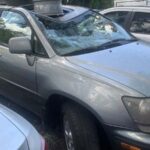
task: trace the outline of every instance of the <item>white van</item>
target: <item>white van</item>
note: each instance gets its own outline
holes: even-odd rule
[[[114,0],[114,7],[127,6],[150,6],[150,0]]]

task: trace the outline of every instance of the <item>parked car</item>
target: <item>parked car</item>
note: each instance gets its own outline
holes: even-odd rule
[[[0,104],[0,149],[3,150],[41,150],[45,150],[45,142],[43,138],[41,136],[31,124],[13,111],[4,106]]]
[[[104,15],[121,25],[127,30],[133,34],[133,35],[139,39],[143,40],[147,42],[150,42],[150,8],[148,7],[113,7],[115,8],[111,8],[101,11],[100,13]]]
[[[53,127],[61,129],[66,141],[67,150],[84,150],[125,149],[146,150],[150,149],[150,78],[150,45],[143,42],[138,41],[122,28],[122,27],[98,13],[87,8],[68,6],[63,6],[58,12],[52,13],[51,4],[47,3],[38,3],[35,10],[31,11],[21,7],[0,6],[1,17],[0,40],[0,94],[13,101],[39,116],[48,127]],[[53,5],[53,8],[58,7]]]
[[[129,0],[131,1],[127,0],[114,0],[114,7],[127,6],[131,6],[135,7],[136,6],[141,6],[139,7],[143,6],[141,7],[146,6],[150,6],[150,0]]]

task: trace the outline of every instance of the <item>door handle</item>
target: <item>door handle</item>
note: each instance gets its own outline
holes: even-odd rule
[[[2,54],[0,52],[0,57],[2,57]]]

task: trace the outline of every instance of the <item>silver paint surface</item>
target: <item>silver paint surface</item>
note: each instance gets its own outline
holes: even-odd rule
[[[0,149],[7,150],[28,150],[43,150],[42,141],[43,140],[39,134],[32,125],[20,116],[13,111],[0,104],[0,143],[1,147]]]

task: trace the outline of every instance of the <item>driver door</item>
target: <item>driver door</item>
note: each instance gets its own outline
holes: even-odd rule
[[[6,11],[4,10],[1,15],[0,22],[0,94],[22,105],[27,107],[32,104],[35,96],[36,90],[35,68],[35,57],[33,56],[27,56],[23,54],[11,54],[9,51],[8,43],[10,38],[15,37],[20,37],[25,36],[32,40],[32,34],[33,36],[32,30],[28,23],[26,19],[21,13],[13,11]]]

